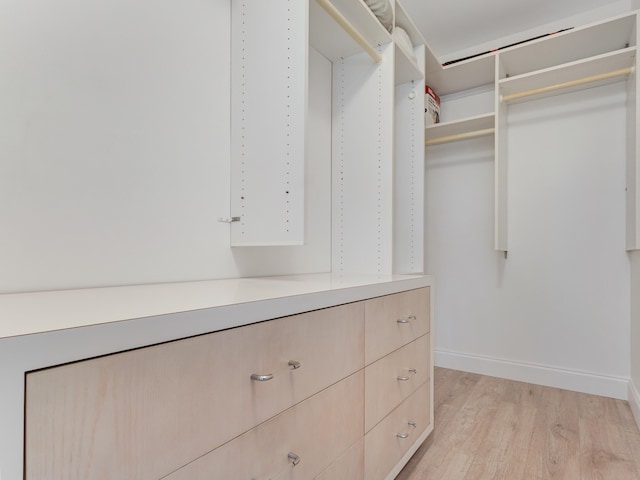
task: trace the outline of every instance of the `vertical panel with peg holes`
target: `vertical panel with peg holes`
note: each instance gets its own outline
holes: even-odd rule
[[[394,50],[393,45],[387,44],[378,49],[384,60],[376,65],[366,53],[359,54],[334,62],[333,93],[332,228],[332,271],[338,273],[353,273],[388,274],[392,272],[393,200],[393,166]]]
[[[231,246],[272,245],[298,245],[304,243],[304,180],[308,47],[308,2],[296,0],[232,0],[231,78],[231,216],[240,216],[240,221],[231,224]]]
[[[424,79],[404,83],[395,87],[394,166],[394,204],[393,273],[418,273],[424,271],[424,151],[425,132],[424,123]],[[424,70],[425,46],[421,45],[415,48],[420,67]]]

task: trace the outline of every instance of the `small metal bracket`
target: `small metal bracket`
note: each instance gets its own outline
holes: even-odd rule
[[[288,453],[288,458],[290,462],[291,462],[293,467],[297,466],[300,462],[301,461],[300,457],[296,454],[292,452]]]
[[[239,217],[219,217],[217,222],[226,223],[240,222],[241,218]]]

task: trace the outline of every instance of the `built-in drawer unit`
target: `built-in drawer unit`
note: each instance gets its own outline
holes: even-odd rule
[[[430,379],[430,334],[421,337],[367,366],[365,370],[365,428],[367,432],[376,425],[379,421],[419,387]]]
[[[430,331],[430,292],[429,287],[423,288],[370,299],[365,302],[365,332],[366,338],[365,361],[367,365],[423,335]]]
[[[84,361],[29,373],[26,380],[26,427],[25,466],[27,479],[156,479],[168,474],[308,397],[364,367],[364,307],[362,301],[339,306]]]
[[[429,287],[424,287],[378,297],[360,296],[345,304],[334,301],[330,307],[278,318],[260,317],[263,321],[181,339],[27,372],[25,377],[24,480],[112,480],[200,480],[221,479],[360,480],[392,479],[433,428],[430,400],[432,381]]]
[[[170,475],[165,480],[258,479],[277,479],[306,480],[315,478],[337,458],[362,438],[363,422],[362,418],[364,375],[362,370],[315,395]]]
[[[393,468],[416,441],[420,435],[429,425],[430,400],[429,383],[425,383],[386,417],[373,429],[365,435],[365,480],[380,480],[385,479]]]

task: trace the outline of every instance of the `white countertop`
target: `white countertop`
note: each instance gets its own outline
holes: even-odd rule
[[[385,275],[341,276],[329,274],[311,274],[290,276],[246,278],[177,283],[113,287],[11,294],[0,295],[0,339],[5,338],[170,314],[258,302],[262,302],[325,292],[330,297],[332,292],[340,292],[340,296],[326,301],[355,301],[365,297],[361,290],[374,288],[377,295],[392,293],[401,289],[416,288],[430,284],[430,277],[421,275]],[[303,307],[292,307],[291,315]],[[234,325],[224,324],[224,328]]]

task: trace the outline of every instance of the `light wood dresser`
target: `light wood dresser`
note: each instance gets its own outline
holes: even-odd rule
[[[323,275],[252,280],[271,289],[270,298],[70,329],[67,333],[117,326],[115,333],[132,334],[140,345],[116,350],[100,348],[100,334],[91,336],[96,348],[93,355],[71,355],[70,359],[23,371],[24,478],[28,480],[79,479],[275,479],[369,480],[392,479],[433,429],[431,321],[431,278],[427,276],[390,277],[386,279],[331,280],[329,288]],[[173,324],[167,339],[146,338],[141,324],[155,320],[157,330]],[[297,294],[276,294],[274,287],[288,278]],[[11,464],[1,457],[4,480],[23,477],[7,475]],[[103,338],[105,345],[114,343],[110,333]],[[64,331],[49,332],[64,336]]]

